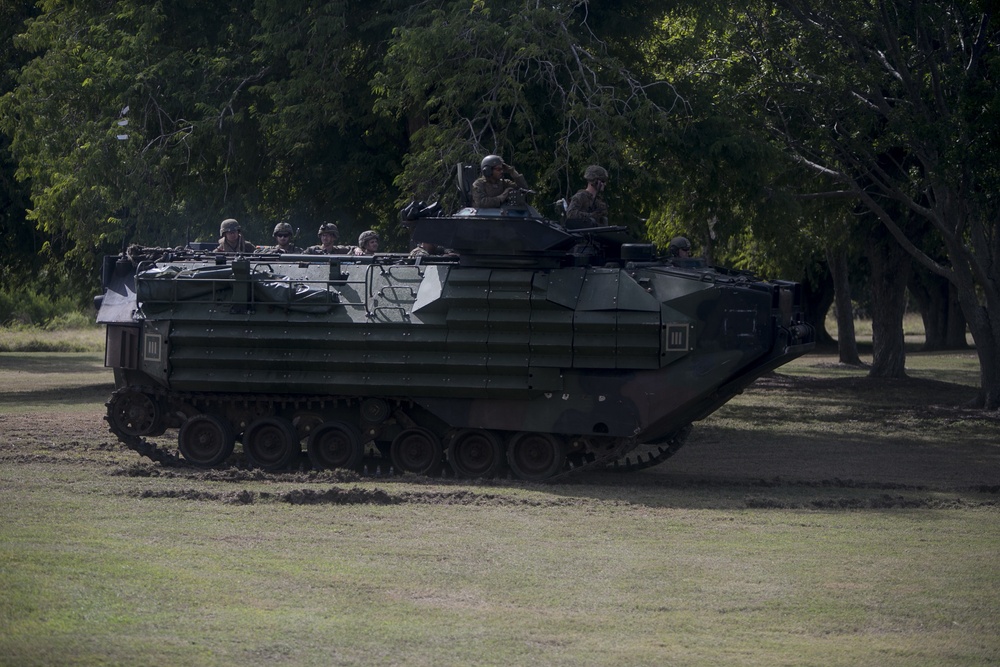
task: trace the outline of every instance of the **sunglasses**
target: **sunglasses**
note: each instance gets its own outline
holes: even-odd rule
[[[285,233],[279,233],[275,235],[277,236],[275,237],[282,238],[288,238],[292,235],[291,234]]]

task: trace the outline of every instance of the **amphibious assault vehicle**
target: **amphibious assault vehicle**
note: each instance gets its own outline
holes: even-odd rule
[[[450,217],[416,206],[406,216],[414,240],[449,250],[424,256],[217,255],[209,251],[131,247],[126,254],[105,259],[98,320],[107,326],[106,365],[114,369],[116,389],[107,404],[110,429],[125,445],[157,461],[207,467],[229,465],[230,459],[269,471],[304,465],[303,449],[314,468],[343,468],[478,477],[510,474],[524,480],[551,480],[587,468],[636,469],[662,462],[682,444],[693,422],[704,418],[765,373],[811,349],[814,330],[803,321],[799,285],[708,266],[702,260],[658,258],[653,245],[632,242],[621,226],[577,229],[545,219],[529,206],[498,209],[463,209]],[[175,429],[178,452],[154,439]]]

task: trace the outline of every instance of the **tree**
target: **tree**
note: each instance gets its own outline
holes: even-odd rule
[[[133,241],[178,244],[200,236],[213,238],[220,217],[239,217],[254,209],[262,155],[245,99],[248,85],[263,75],[267,68],[249,62],[250,22],[240,3],[193,3],[175,0],[152,4],[128,0],[92,0],[85,2],[42,0],[41,11],[15,42],[34,57],[19,72],[17,86],[0,101],[0,120],[19,162],[18,177],[31,184],[31,218],[50,240],[62,239],[69,262],[79,267],[82,285],[94,279],[93,256]]]
[[[5,135],[0,135],[0,255],[4,258],[0,268],[0,288],[24,283],[23,276],[35,274],[38,269],[37,255],[41,242],[27,220],[28,187],[16,180],[17,163],[10,152],[10,139]],[[36,14],[35,8],[25,3],[1,3],[0,8],[0,62],[6,64],[0,72],[0,96],[12,91],[16,84],[16,69],[24,64],[25,55],[14,47],[13,36],[23,29],[24,22]]]
[[[345,242],[372,227],[382,228],[383,238],[393,236],[400,195],[394,183],[408,145],[406,124],[374,110],[376,99],[371,82],[379,73],[393,28],[417,9],[410,3],[397,0],[376,0],[364,3],[348,0],[259,0],[253,14],[261,29],[255,41],[254,60],[269,64],[269,78],[253,89],[259,101],[255,111],[265,138],[272,169],[263,187],[270,210],[294,224],[301,223],[311,238],[321,221],[337,222]]]
[[[591,13],[591,4],[585,0],[555,0],[545,3],[509,0],[488,3],[446,0],[425,4],[405,17],[393,34],[381,72],[373,80],[380,97],[378,108],[409,127],[409,147],[396,182],[399,191],[429,200],[451,195],[450,181],[457,163],[477,162],[486,154],[499,153],[525,173],[538,194],[535,201],[548,202],[570,194],[582,184],[582,172],[589,163],[605,165],[613,177],[607,195],[615,221],[641,230],[644,199],[663,186],[655,165],[672,120],[684,104],[666,80],[644,77],[635,50],[655,33],[662,10],[653,2],[615,3],[617,21],[598,22]]]
[[[817,5],[795,0],[756,3],[749,10],[730,13],[735,35],[744,35],[741,48],[757,63],[755,112],[794,160],[831,186],[822,196],[853,199],[869,210],[907,253],[924,268],[948,280],[955,288],[979,354],[981,385],[978,404],[990,409],[1000,408],[1000,287],[995,278],[1000,267],[1000,231],[997,224],[1000,169],[993,157],[1000,146],[1000,90],[995,81],[1000,63],[1000,34],[988,4],[973,1],[865,0]],[[925,253],[918,242],[916,218],[929,224],[944,250],[944,261]]]

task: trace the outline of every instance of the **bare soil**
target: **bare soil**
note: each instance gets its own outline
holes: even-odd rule
[[[918,379],[886,380],[863,378],[822,379],[773,374],[756,382],[742,397],[696,425],[686,446],[662,465],[632,473],[593,472],[547,486],[554,492],[547,500],[517,498],[492,487],[512,484],[510,480],[476,481],[385,476],[375,490],[351,484],[372,480],[349,471],[297,471],[273,474],[236,465],[219,471],[162,467],[127,450],[112,437],[104,421],[105,408],[100,399],[72,411],[0,413],[0,460],[5,465],[48,463],[59,466],[92,466],[114,476],[176,478],[181,488],[152,487],[138,492],[142,497],[169,497],[243,504],[269,500],[294,504],[390,504],[413,503],[456,504],[573,504],[581,501],[580,484],[611,489],[629,487],[715,488],[740,491],[747,506],[789,506],[789,500],[776,497],[775,490],[796,488],[865,489],[866,495],[845,497],[815,496],[812,506],[906,507],[910,503],[934,504],[943,501],[897,494],[898,490],[958,493],[953,502],[962,505],[961,493],[972,493],[980,505],[1000,503],[1000,414],[965,408],[975,391],[962,385]],[[254,492],[240,486],[257,481],[279,481],[302,486],[294,491]],[[205,490],[204,481],[234,482],[232,490]],[[412,486],[428,484],[426,492]]]

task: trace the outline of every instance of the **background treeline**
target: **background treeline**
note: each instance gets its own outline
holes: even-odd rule
[[[275,222],[289,221],[310,244],[321,221],[338,221],[345,241],[370,227],[382,231],[385,249],[403,251],[409,244],[396,212],[411,198],[454,205],[453,166],[498,152],[529,177],[539,210],[577,190],[587,164],[602,163],[613,175],[607,195],[614,219],[661,245],[683,233],[710,261],[804,282],[817,323],[837,298],[842,360],[857,361],[850,327],[853,304],[862,304],[873,318],[875,375],[903,374],[902,315],[908,296],[921,307],[930,348],[963,347],[968,327],[981,359],[984,406],[1000,406],[1000,284],[998,58],[996,0],[894,0],[703,2],[636,0],[281,0],[42,0],[0,3],[0,232],[0,293],[12,304],[30,294],[87,301],[95,291],[97,258],[126,244],[171,245],[216,238],[220,219],[237,217],[251,241],[265,243]]]

